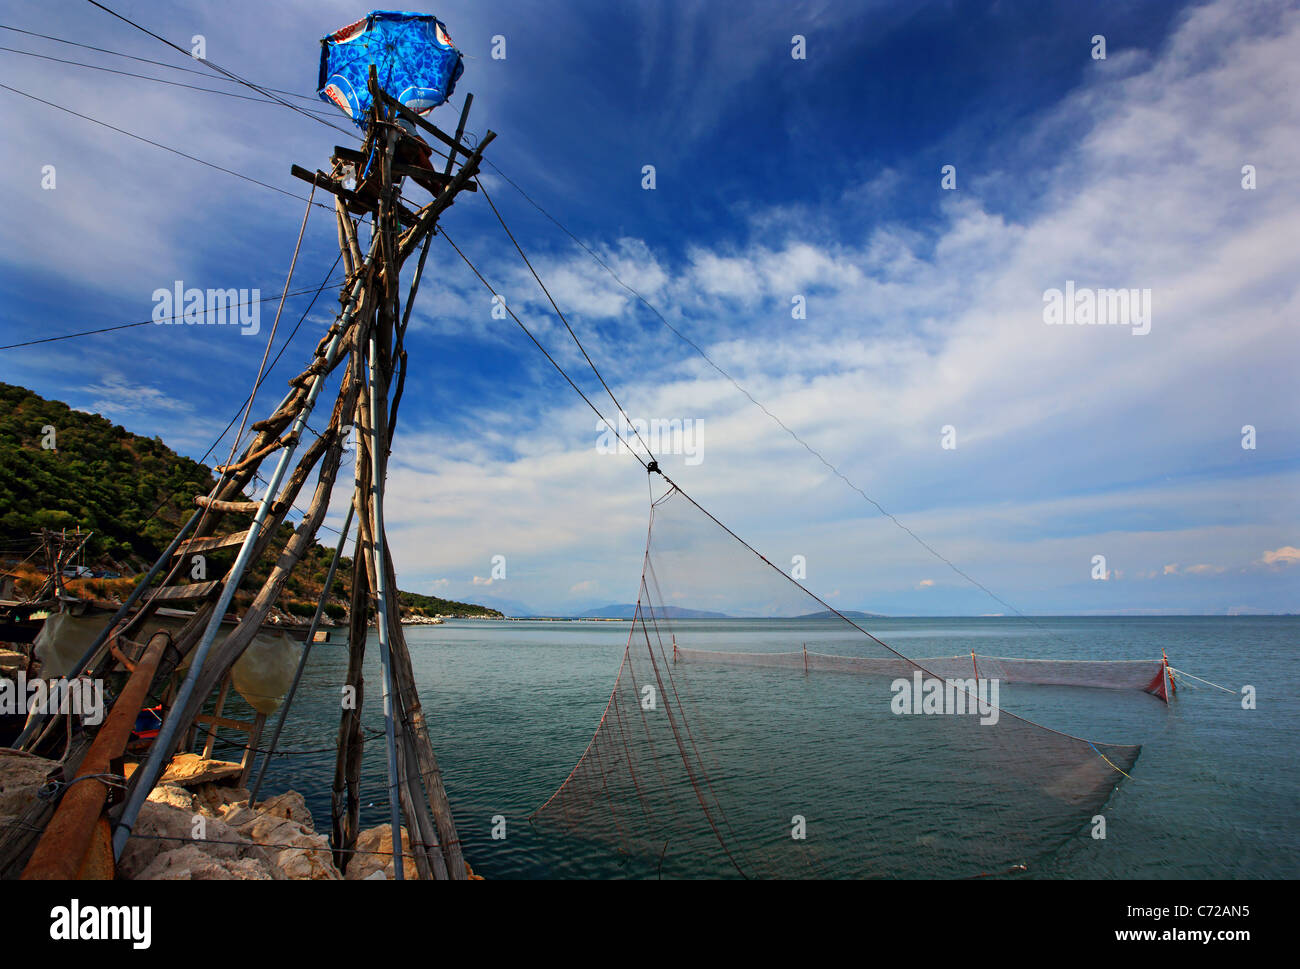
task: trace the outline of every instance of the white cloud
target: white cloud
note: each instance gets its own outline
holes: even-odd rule
[[[1265,551],[1261,560],[1265,565],[1291,565],[1300,563],[1300,550],[1292,546],[1283,546],[1276,549]]]

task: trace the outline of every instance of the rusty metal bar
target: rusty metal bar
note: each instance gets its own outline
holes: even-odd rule
[[[68,786],[22,875],[22,880],[65,880],[77,878],[94,840],[95,832],[107,799],[108,787],[96,775],[110,774],[112,762],[123,754],[165,649],[171,644],[171,636],[160,631],[151,638],[144,653],[78,769],[76,777]]]

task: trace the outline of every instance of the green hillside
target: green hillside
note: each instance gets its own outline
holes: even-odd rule
[[[92,530],[84,560],[87,565],[131,575],[144,570],[156,560],[194,508],[193,496],[208,493],[216,481],[210,468],[175,453],[158,438],[139,437],[99,415],[75,411],[62,402],[47,400],[24,388],[0,382],[0,560],[20,559],[34,544],[33,533],[43,528]],[[289,614],[310,616],[318,599],[333,550],[317,544],[303,559],[281,595],[280,608]],[[501,618],[497,610],[402,591],[403,615],[456,615]],[[333,619],[344,617],[349,597],[351,562],[343,559],[326,609]],[[221,567],[233,552],[210,554],[210,566]],[[288,523],[282,527],[275,543],[282,548],[293,532]],[[118,591],[116,585],[91,582],[89,592]],[[245,584],[246,589],[266,576],[267,566],[260,567]]]

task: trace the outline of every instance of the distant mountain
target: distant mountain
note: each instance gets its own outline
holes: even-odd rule
[[[574,618],[596,618],[633,619],[636,608],[635,604],[615,604],[593,609],[579,614]],[[722,613],[668,606],[657,610],[658,614],[671,619],[723,619],[732,617]]]
[[[822,611],[798,616],[793,618],[802,619],[832,619],[841,616],[851,619],[866,619],[889,618],[885,615],[851,610],[841,610],[837,613],[829,610]]]

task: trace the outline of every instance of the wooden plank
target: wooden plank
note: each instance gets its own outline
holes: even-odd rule
[[[152,597],[152,601],[179,601],[203,598],[220,584],[220,580],[213,580],[208,582],[194,583],[189,585],[162,587],[155,590]]]
[[[225,513],[242,513],[255,514],[259,509],[260,505],[256,502],[238,502],[222,501],[202,496],[195,496],[195,502],[197,506],[213,511]]]
[[[445,145],[453,150],[453,158],[456,151],[468,158],[475,152],[459,143],[422,117],[381,89],[378,93],[381,101],[386,105],[392,108],[401,116],[431,134]]]
[[[250,727],[248,740],[241,763],[241,773],[236,785],[242,788],[246,786],[255,758],[254,751],[260,743],[267,715],[259,712]]]
[[[206,714],[201,714],[195,718],[194,723],[200,725],[213,725],[235,730],[246,733],[251,733],[254,728],[254,723],[236,720],[221,716]],[[203,756],[208,756],[210,751]]]
[[[182,542],[174,554],[178,556],[182,556],[224,548],[241,546],[251,530],[251,528],[240,532],[223,535],[192,539]]]
[[[205,760],[210,759],[212,754],[215,743],[218,723],[222,718],[221,716],[231,683],[231,676],[227,675],[221,684],[220,690],[214,706],[214,714],[207,718],[210,725],[205,745],[201,756]],[[197,717],[194,722],[199,722]]]
[[[416,166],[393,162],[392,171],[394,175],[411,178],[436,196],[446,189],[446,185],[450,183],[452,176]],[[463,187],[465,191],[478,192],[478,186],[473,182],[468,182]]]
[[[371,211],[375,206],[359,193],[348,189],[335,179],[319,171],[313,173],[296,165],[291,165],[292,175],[334,194],[346,202],[356,212]],[[417,222],[417,216],[408,208],[396,202],[395,208],[401,222],[409,227]]]
[[[482,151],[496,138],[495,132],[488,130],[471,156],[456,174],[441,195],[422,209],[419,223],[403,235],[399,243],[396,261],[400,265],[409,256],[421,239],[424,233],[433,228],[442,212],[452,204],[456,195],[462,188],[477,172]]]
[[[454,140],[456,143],[460,143],[463,136],[468,116],[473,100],[473,93],[466,93]],[[450,152],[447,158],[444,174],[450,179],[456,153]],[[472,190],[477,190],[477,186],[473,186]]]

